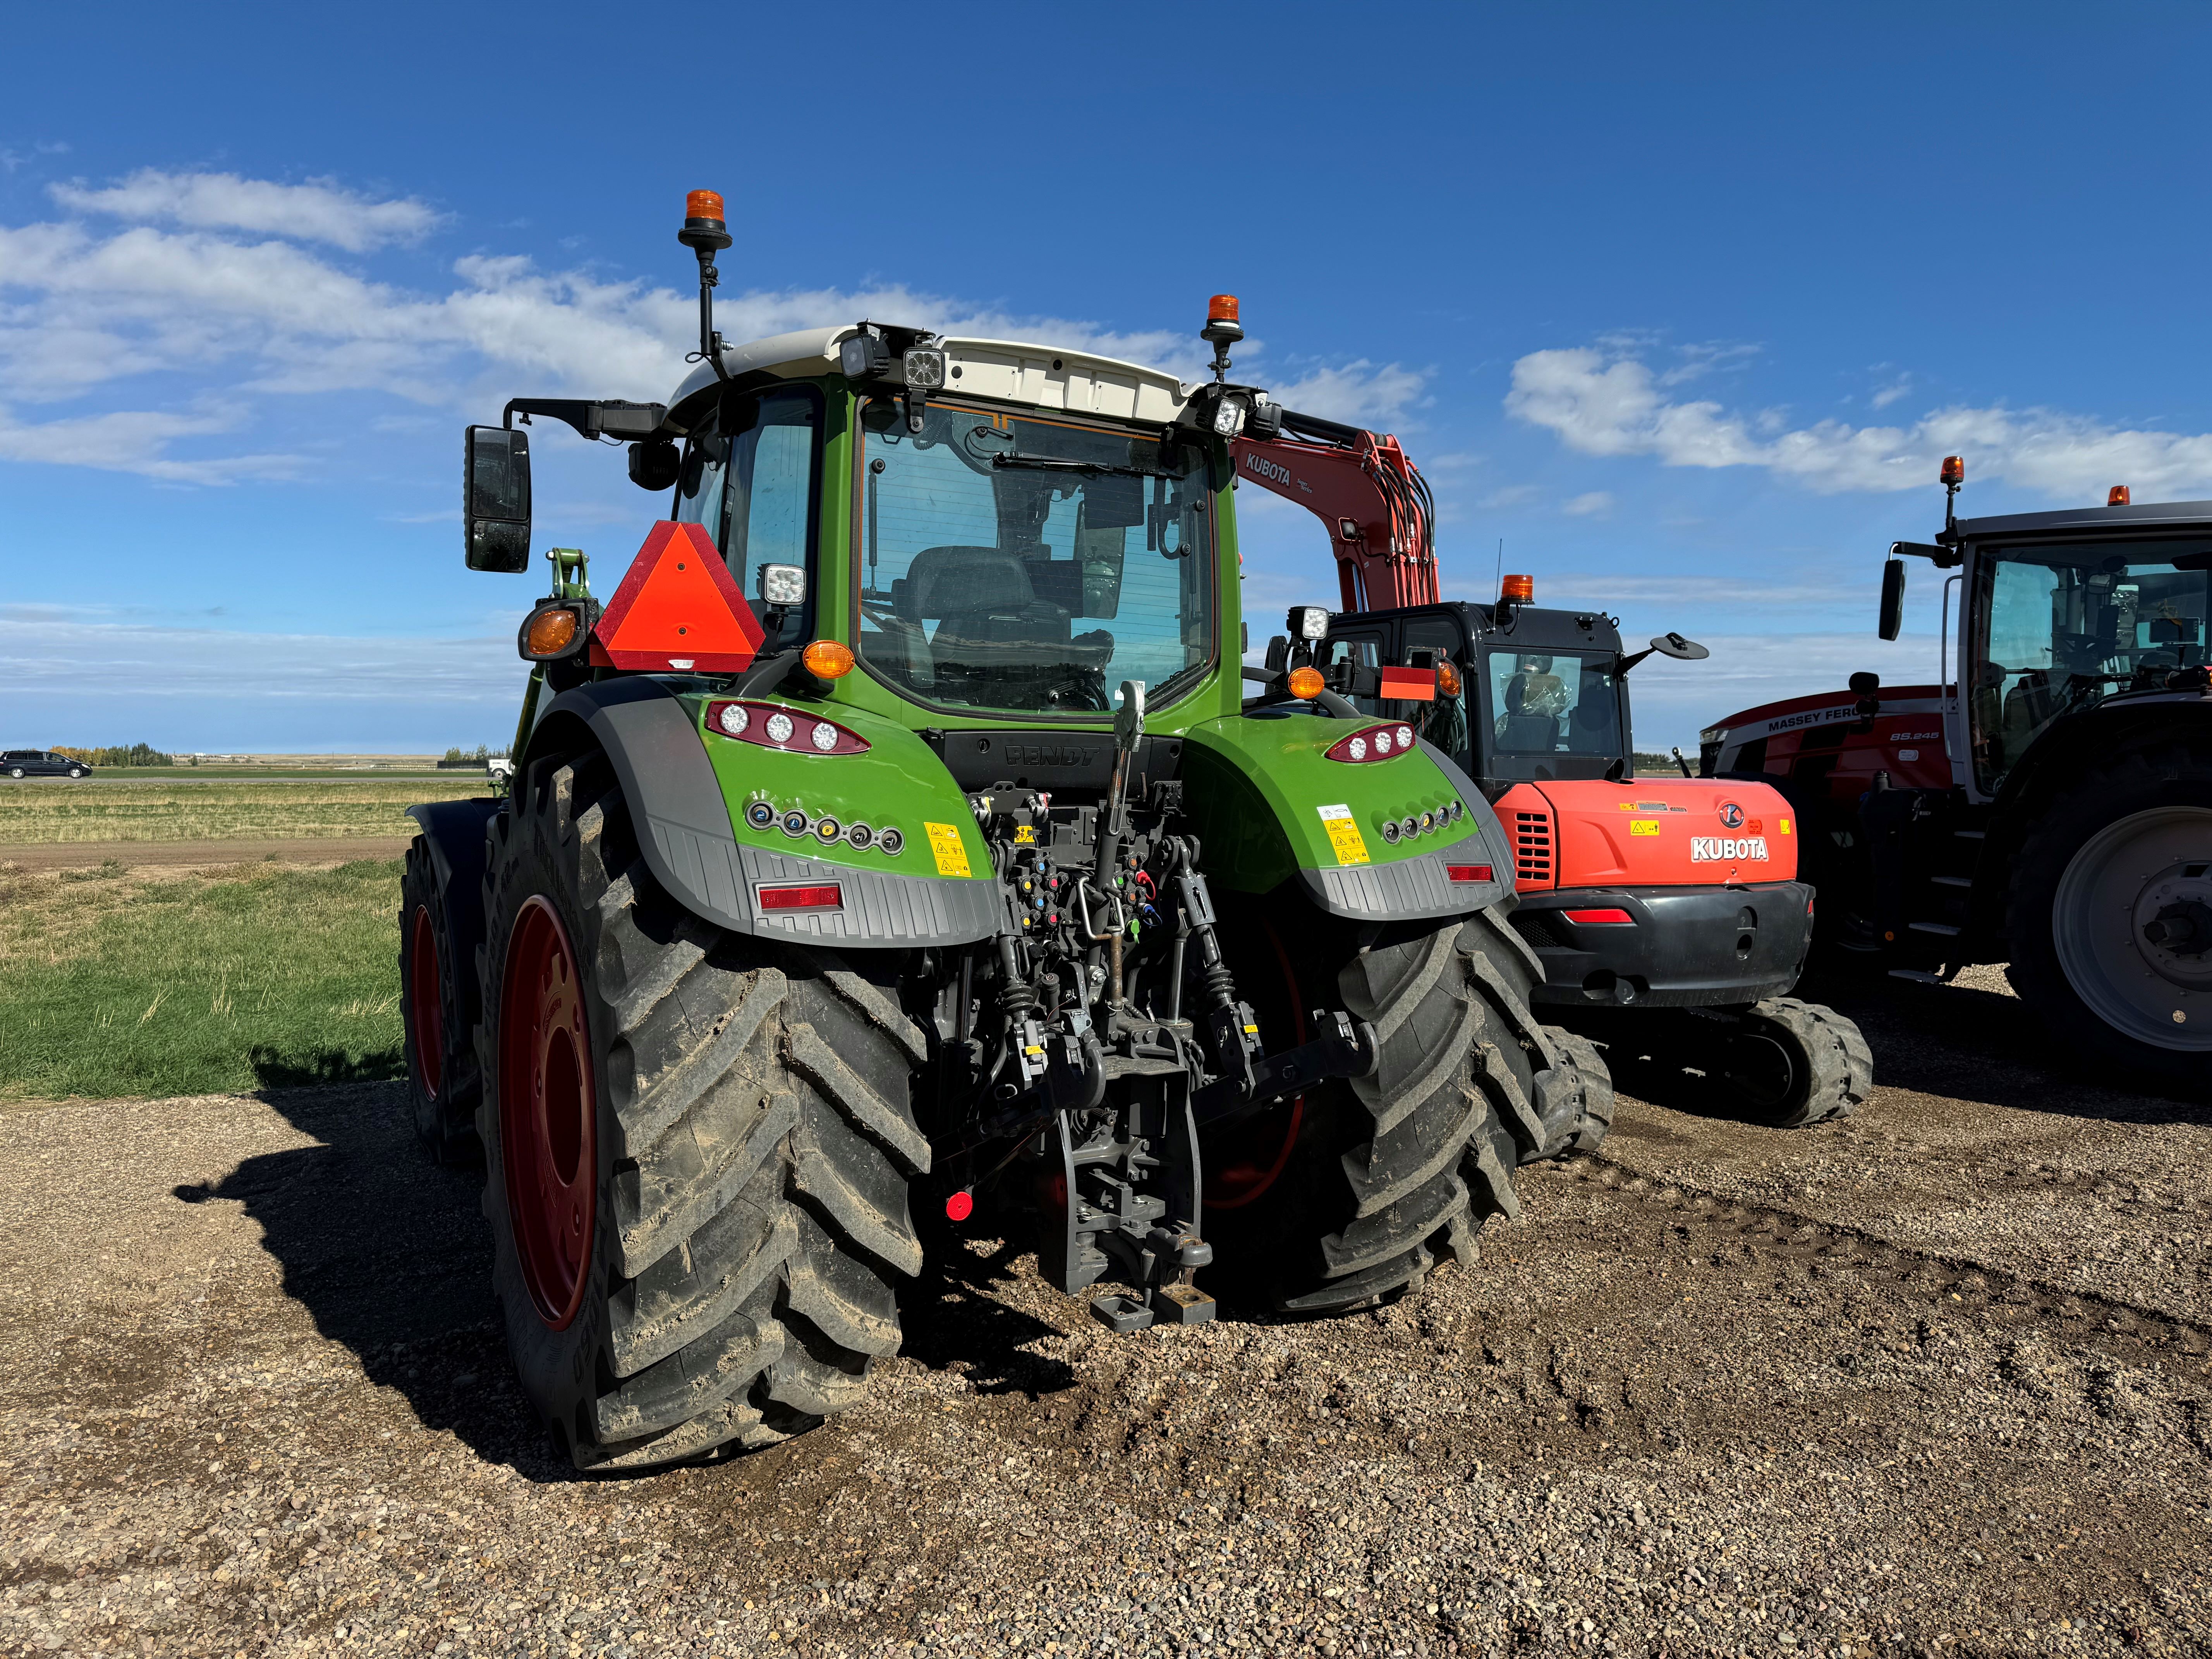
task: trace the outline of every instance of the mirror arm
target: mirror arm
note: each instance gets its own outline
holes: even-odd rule
[[[596,441],[605,435],[629,441],[654,436],[665,425],[668,410],[665,405],[613,400],[514,398],[506,404],[503,424],[511,429],[519,413],[527,425],[530,415],[542,415],[568,425],[587,441]]]
[[[1616,672],[1624,676],[1639,663],[1654,653],[1654,649],[1647,648],[1621,659]]]

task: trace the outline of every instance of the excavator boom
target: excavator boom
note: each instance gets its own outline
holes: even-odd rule
[[[1433,604],[1440,599],[1434,541],[1434,505],[1428,486],[1395,438],[1285,410],[1280,411],[1280,437],[1237,437],[1231,445],[1238,475],[1313,512],[1328,528],[1339,571],[1343,611],[1364,611]]]

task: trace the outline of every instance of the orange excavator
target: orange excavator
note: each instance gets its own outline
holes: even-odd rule
[[[1431,493],[1395,439],[1256,401],[1232,448],[1239,483],[1254,483],[1311,510],[1328,531],[1340,579],[1340,607],[1296,606],[1267,651],[1269,671],[1311,666],[1364,714],[1396,716],[1478,782],[1516,843],[1518,902],[1510,921],[1541,972],[1529,993],[1546,1017],[1607,1044],[1613,1073],[1630,1077],[1638,1060],[1671,1073],[1698,1072],[1732,1110],[1781,1127],[1846,1115],[1871,1092],[1871,1054],[1856,1024],[1831,1008],[1791,996],[1812,941],[1814,890],[1797,878],[1800,835],[1789,803],[1771,787],[1741,780],[1635,775],[1627,677],[1649,655],[1703,659],[1706,648],[1671,632],[1631,653],[1602,610],[1538,608],[1530,575],[1505,575],[1492,605],[1445,601],[1439,595]]]

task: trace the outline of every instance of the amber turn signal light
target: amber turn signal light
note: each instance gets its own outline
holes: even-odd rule
[[[2130,504],[2130,487],[2124,484],[2110,487],[2106,503],[2108,507],[2126,506]]]
[[[1439,663],[1436,670],[1436,689],[1438,694],[1446,696],[1455,696],[1460,693],[1461,679],[1457,667],[1448,660]]]
[[[806,672],[818,678],[828,680],[840,678],[849,673],[854,666],[854,654],[847,645],[833,640],[817,640],[807,646],[802,653],[802,664]]]
[[[1326,687],[1325,678],[1320,670],[1309,665],[1291,670],[1287,677],[1287,688],[1293,697],[1304,700],[1310,700],[1320,696]]]
[[[534,657],[549,657],[560,653],[575,640],[579,620],[573,610],[557,609],[541,611],[532,620],[527,635],[528,654]]]
[[[1501,601],[1517,604],[1533,603],[1533,575],[1525,574],[1509,574],[1503,577],[1500,592]]]

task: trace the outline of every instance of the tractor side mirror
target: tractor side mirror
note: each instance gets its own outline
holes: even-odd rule
[[[1879,637],[1884,641],[1895,641],[1900,634],[1906,581],[1906,568],[1903,558],[1891,557],[1885,563],[1878,629]]]
[[[530,568],[531,487],[527,431],[503,427],[470,426],[465,434],[464,515],[465,561],[468,568],[507,574],[522,574]]]
[[[1863,671],[1850,674],[1848,683],[1849,688],[1856,698],[1856,713],[1863,720],[1872,720],[1879,716],[1881,710],[1879,696],[1880,680],[1878,674]]]
[[[1679,660],[1692,661],[1705,659],[1711,655],[1709,648],[1675,632],[1670,632],[1666,635],[1651,638],[1650,644],[1651,651]]]

